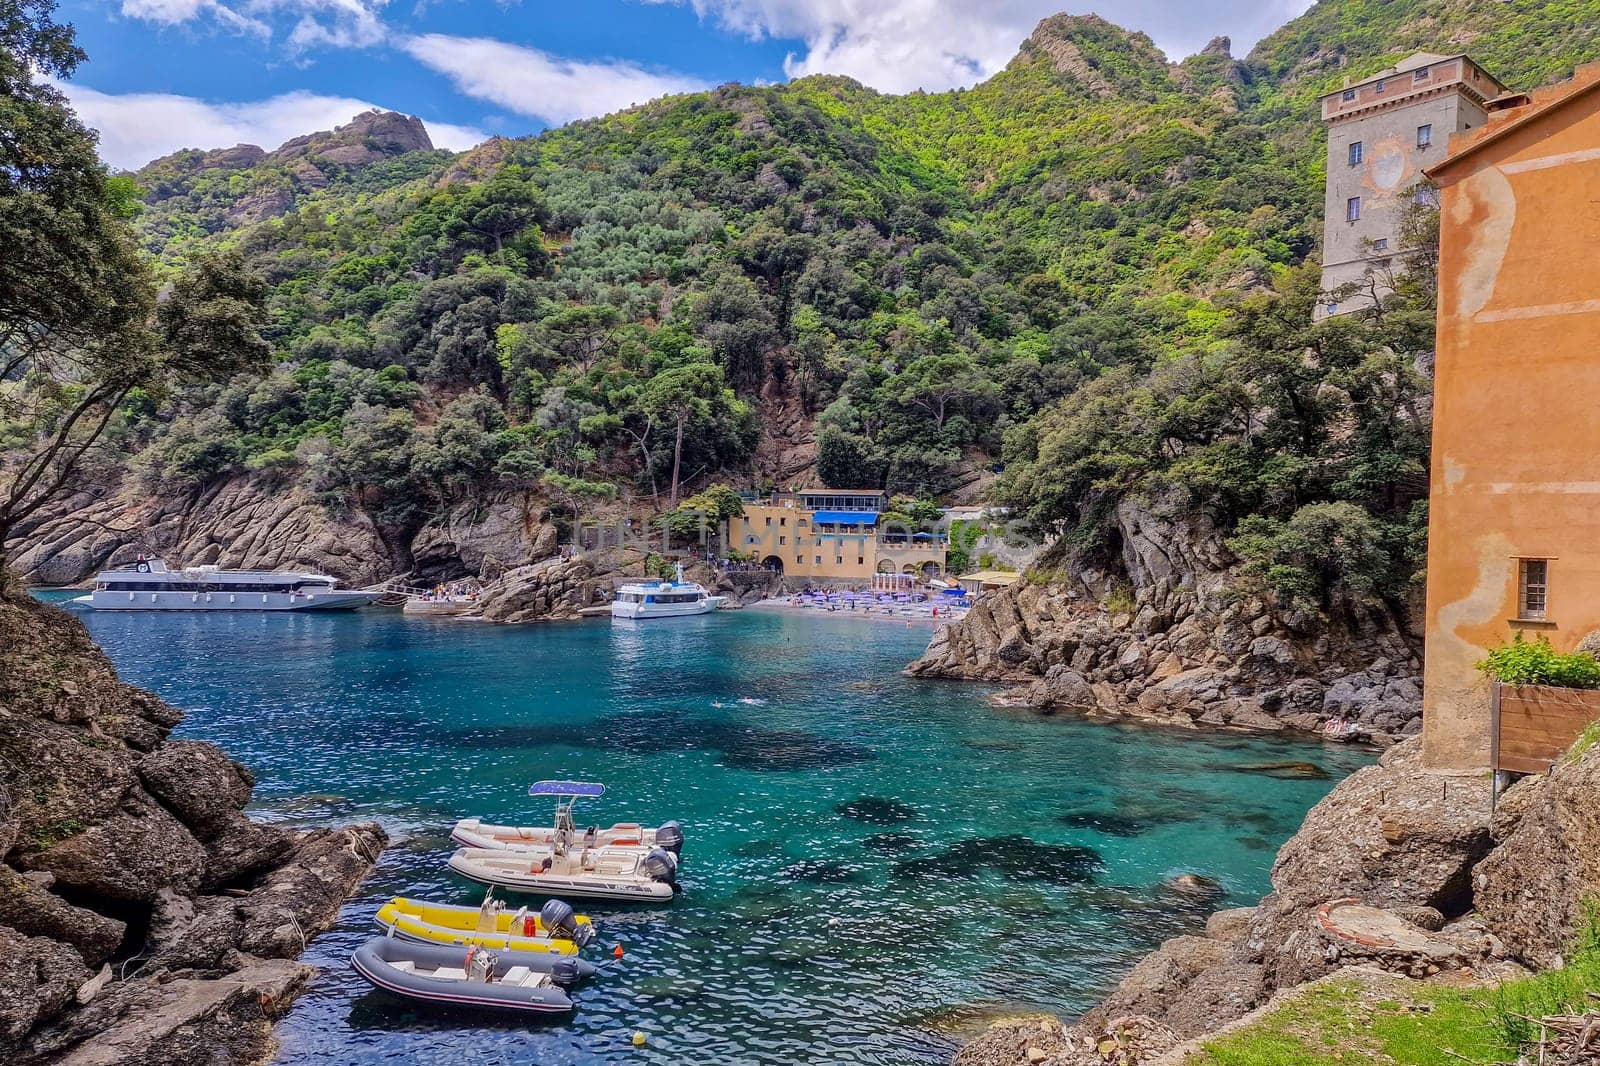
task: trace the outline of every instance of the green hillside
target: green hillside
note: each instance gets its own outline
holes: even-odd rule
[[[1107,546],[1116,505],[1134,494],[1214,515],[1254,572],[1286,594],[1324,603],[1341,590],[1401,597],[1417,564],[1426,492],[1426,380],[1416,369],[1432,342],[1429,294],[1403,290],[1384,314],[1312,328],[1322,164],[1315,95],[1417,49],[1471,51],[1507,82],[1531,86],[1600,55],[1600,1],[1340,0],[1320,3],[1236,62],[1221,47],[1172,65],[1148,41],[1093,16],[1047,18],[1002,73],[967,91],[886,97],[845,78],[815,77],[776,87],[722,87],[454,156],[361,128],[269,153],[178,153],[138,173],[147,205],[134,225],[167,271],[208,250],[231,249],[269,283],[272,371],[158,402],[136,395],[114,426],[135,473],[155,492],[180,492],[241,470],[265,471],[312,486],[332,507],[361,507],[401,537],[439,507],[508,485],[536,490],[567,507],[611,497],[656,510],[716,480],[744,486],[803,477],[924,496],[985,490],[1090,552]]]

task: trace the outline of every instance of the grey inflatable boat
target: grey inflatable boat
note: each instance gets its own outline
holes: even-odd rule
[[[452,1006],[526,1013],[550,1014],[571,1012],[574,1006],[568,990],[579,981],[597,972],[593,964],[566,956],[522,952],[421,944],[389,937],[372,937],[356,951],[350,960],[354,970],[375,987],[406,998]]]

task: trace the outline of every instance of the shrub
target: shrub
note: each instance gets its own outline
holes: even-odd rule
[[[1519,631],[1512,642],[1491,650],[1476,667],[1492,678],[1506,684],[1546,685],[1582,689],[1600,689],[1600,662],[1586,653],[1556,653],[1544,635],[1530,644]]]

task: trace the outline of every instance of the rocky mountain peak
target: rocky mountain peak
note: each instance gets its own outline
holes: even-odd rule
[[[1211,39],[1201,51],[1200,55],[1231,57],[1231,38],[1225,35],[1220,35]]]
[[[1041,20],[1007,69],[1014,70],[1039,63],[1047,64],[1055,74],[1071,79],[1094,96],[1140,95],[1169,81],[1169,62],[1146,34],[1125,30],[1096,15],[1058,14]]]
[[[348,123],[333,130],[308,134],[286,142],[270,155],[275,160],[286,161],[314,155],[341,165],[360,165],[414,151],[429,151],[434,147],[423,123],[419,118],[374,109],[357,115]]]

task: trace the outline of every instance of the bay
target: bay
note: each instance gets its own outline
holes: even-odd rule
[[[459,1062],[594,1063],[940,1063],[990,1013],[1026,1010],[1080,1012],[1162,938],[1197,929],[1212,908],[1250,903],[1266,891],[1273,852],[1334,782],[1371,758],[1363,752],[1292,741],[1124,728],[996,710],[981,685],[908,679],[899,670],[926,645],[927,627],[828,615],[752,610],[641,624],[587,623],[509,627],[406,618],[395,612],[324,615],[83,614],[126,680],[152,689],[188,713],[177,735],[216,742],[258,775],[253,814],[300,825],[377,818],[397,840],[333,931],[315,940],[305,958],[323,970],[278,1028],[281,1063]],[[528,782],[550,776],[604,781],[608,794],[579,808],[579,825],[676,818],[686,825],[682,895],[667,907],[593,907],[604,952],[621,943],[625,955],[579,992],[579,1010],[569,1022],[533,1026],[423,1011],[372,992],[346,966],[380,902],[396,894],[475,904],[482,892],[445,871],[450,823],[462,816],[547,825],[551,811],[524,795]],[[1303,760],[1326,767],[1328,780],[1286,780],[1230,770],[1240,764]],[[1219,898],[1184,896],[1162,882],[1191,871],[1218,881]]]

